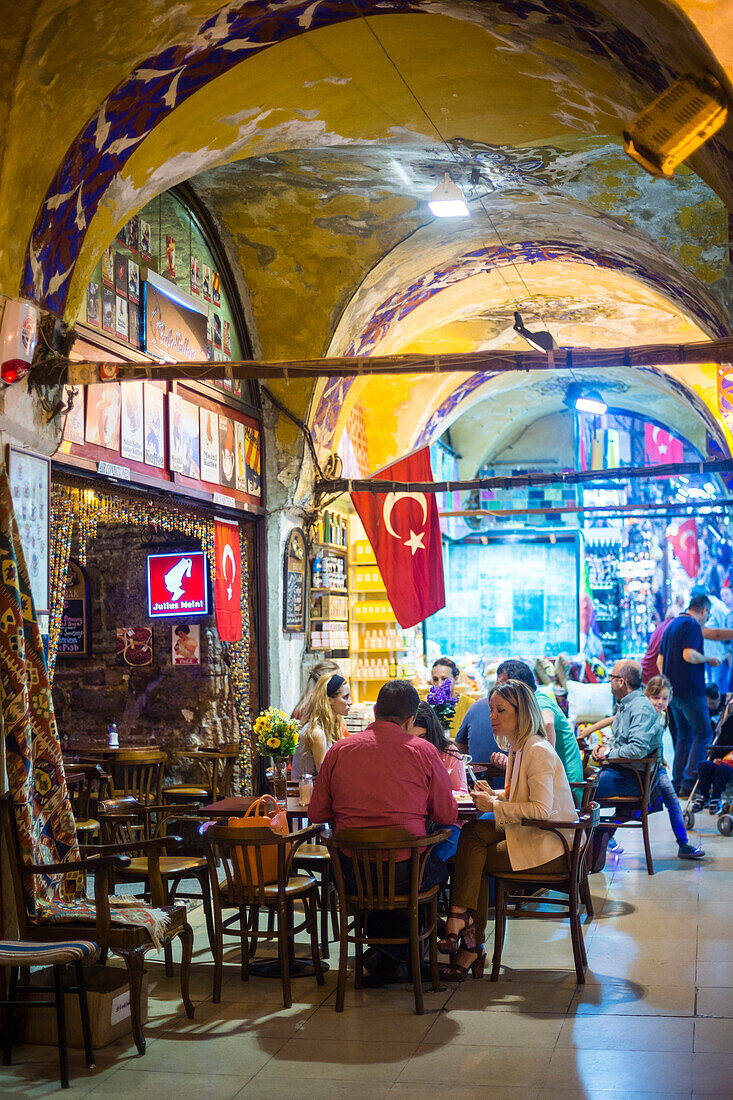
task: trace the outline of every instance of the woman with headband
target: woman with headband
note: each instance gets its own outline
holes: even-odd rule
[[[297,780],[304,774],[316,774],[331,744],[341,739],[343,718],[350,710],[352,703],[348,681],[338,673],[331,675],[325,673],[317,683],[310,702],[307,720],[301,730],[298,745],[292,762],[291,779]]]

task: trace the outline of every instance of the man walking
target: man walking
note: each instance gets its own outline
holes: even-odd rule
[[[658,660],[658,668],[671,682],[673,693],[670,705],[677,733],[673,771],[673,784],[680,797],[688,797],[696,781],[699,765],[713,739],[713,734],[705,693],[705,666],[718,667],[721,660],[716,656],[705,656],[702,629],[710,618],[711,602],[708,595],[697,594],[692,597],[686,610],[670,623],[662,638]]]

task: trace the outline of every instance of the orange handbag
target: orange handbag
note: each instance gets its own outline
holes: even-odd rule
[[[290,832],[286,811],[282,809],[271,795],[265,794],[251,804],[242,818],[229,818],[228,826],[245,829],[250,828],[261,828],[267,824],[276,835],[285,836]],[[261,853],[264,883],[269,885],[278,881],[278,856],[277,849],[274,844],[263,848]],[[255,855],[251,849],[246,852],[238,851],[237,856],[242,876],[246,880],[244,860],[248,861],[252,878],[257,880],[257,869]],[[286,848],[286,859],[289,852],[289,844]]]

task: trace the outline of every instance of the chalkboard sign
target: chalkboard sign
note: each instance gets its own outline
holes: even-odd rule
[[[58,644],[58,657],[87,657],[90,651],[89,636],[88,599],[87,579],[83,569],[76,561],[70,558],[67,575],[65,595]]]
[[[303,633],[305,629],[306,591],[306,547],[304,533],[299,527],[290,532],[285,546],[284,569],[283,618],[283,631],[293,633]]]

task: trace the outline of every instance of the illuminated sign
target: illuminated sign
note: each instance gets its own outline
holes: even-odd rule
[[[169,362],[201,361],[209,358],[207,339],[207,328],[208,318],[203,305],[174,284],[148,270],[143,286],[144,350],[158,359]]]
[[[151,618],[208,614],[208,590],[206,556],[202,551],[186,551],[177,553],[149,555],[147,559],[148,613]]]

